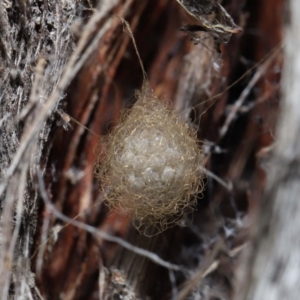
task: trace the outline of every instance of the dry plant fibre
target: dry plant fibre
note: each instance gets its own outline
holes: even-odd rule
[[[96,174],[100,181],[105,200],[109,207],[131,216],[135,227],[142,233],[146,234],[147,227],[155,226],[159,232],[164,230],[173,225],[180,219],[187,208],[194,208],[196,201],[194,194],[201,192],[203,188],[202,180],[203,175],[199,170],[199,165],[202,161],[202,154],[197,141],[196,132],[180,119],[172,109],[155,97],[147,82],[145,82],[141,91],[137,93],[137,101],[131,110],[123,112],[120,122],[116,127],[104,140],[106,147],[106,155],[100,154],[96,170]]]

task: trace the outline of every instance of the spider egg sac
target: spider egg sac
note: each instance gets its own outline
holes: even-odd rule
[[[128,214],[133,218],[135,227],[144,234],[147,228],[154,225],[160,232],[176,223],[187,208],[194,208],[196,200],[193,195],[202,191],[203,187],[202,179],[204,174],[198,169],[203,159],[196,135],[196,131],[183,122],[173,110],[154,96],[148,84],[145,83],[141,92],[137,93],[137,101],[132,109],[123,114],[120,122],[105,141],[106,147],[106,155],[101,155],[97,165],[97,173],[106,202],[110,208],[115,209]]]

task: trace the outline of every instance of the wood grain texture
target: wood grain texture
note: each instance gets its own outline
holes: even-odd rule
[[[300,189],[299,182],[299,170],[300,148],[299,140],[300,118],[299,101],[300,91],[297,79],[300,73],[300,56],[298,52],[300,41],[298,33],[298,16],[300,12],[299,2],[291,0],[288,4],[285,27],[285,65],[283,70],[281,113],[277,128],[276,142],[268,173],[267,192],[259,216],[259,221],[251,255],[249,270],[247,272],[245,287],[236,299],[297,299],[300,292],[298,281],[300,276],[299,271],[300,260],[299,215],[300,211],[299,198]]]
[[[249,224],[261,205],[267,179],[263,167],[267,164],[272,146],[279,107],[279,87],[281,72],[282,54],[279,49],[268,64],[264,59],[281,41],[281,14],[284,0],[229,0],[221,3],[243,32],[233,35],[229,43],[221,45],[221,54],[216,53],[212,36],[201,36],[198,45],[194,45],[189,34],[180,30],[183,25],[196,23],[175,0],[143,1],[138,0],[42,1],[6,1],[0,6],[0,132],[1,199],[0,272],[0,296],[2,300],[10,299],[27,293],[29,299],[61,299],[152,299],[232,299],[236,284],[237,256],[246,246],[252,228]],[[131,226],[132,221],[126,216],[108,211],[94,176],[94,165],[101,148],[100,139],[117,124],[122,109],[131,107],[135,102],[135,91],[141,88],[143,79],[141,69],[130,36],[118,17],[124,17],[129,23],[154,93],[163,101],[170,102],[186,122],[195,128],[205,150],[207,175],[205,193],[197,196],[197,211],[192,215],[186,214],[181,224],[152,238],[141,236]],[[162,260],[149,259],[129,247],[125,248],[96,234],[97,229],[151,252],[154,256],[176,265],[177,271],[170,271],[158,263]],[[41,193],[64,215],[93,227],[92,233],[65,222],[44,203]],[[206,0],[203,12],[208,14],[217,2]],[[38,180],[44,181],[44,191]]]

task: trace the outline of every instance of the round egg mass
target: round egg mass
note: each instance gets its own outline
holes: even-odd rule
[[[193,195],[203,190],[202,174],[198,167],[202,162],[202,155],[196,135],[196,131],[183,122],[173,110],[154,96],[148,84],[144,84],[141,92],[137,93],[137,101],[133,108],[122,115],[121,121],[105,139],[106,154],[99,157],[96,174],[99,179],[105,200],[109,207],[130,215],[136,228],[144,234],[149,226],[154,226],[161,232],[177,222],[187,208],[194,208],[196,200]]]

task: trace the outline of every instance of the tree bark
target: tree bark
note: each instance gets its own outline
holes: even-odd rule
[[[179,1],[183,3],[197,4],[202,13],[193,17],[175,0],[64,0],[17,0],[13,1],[5,0],[0,3],[0,227],[0,299],[159,299],[232,299],[235,287],[234,276],[237,256],[249,241],[248,219],[260,205],[266,181],[261,165],[273,140],[278,110],[280,73],[282,60],[280,49],[282,0]],[[185,214],[181,224],[152,238],[142,236],[131,226],[132,220],[113,211],[109,212],[94,176],[94,166],[102,147],[101,140],[118,122],[122,108],[130,108],[135,102],[135,91],[141,88],[143,80],[141,69],[131,37],[119,18],[128,21],[148,76],[149,84],[157,96],[173,105],[183,119],[196,129],[205,156],[207,177],[205,193],[197,195],[197,209],[193,215]],[[219,44],[228,40],[232,30],[235,34],[228,44]],[[233,20],[243,31],[233,26]]]
[[[273,153],[268,172],[268,182],[266,195],[258,218],[259,223],[248,267],[245,285],[240,287],[241,292],[235,299],[266,299],[270,300],[283,299],[298,299],[300,294],[299,280],[300,276],[300,237],[299,233],[300,223],[300,203],[299,199],[300,191],[299,177],[300,173],[300,107],[299,103],[300,95],[299,79],[300,73],[300,56],[298,50],[300,46],[299,24],[300,4],[298,0],[289,0],[287,4],[287,9],[285,17],[285,34],[284,47],[285,59],[282,84],[282,92],[281,113],[277,128],[276,140]]]

